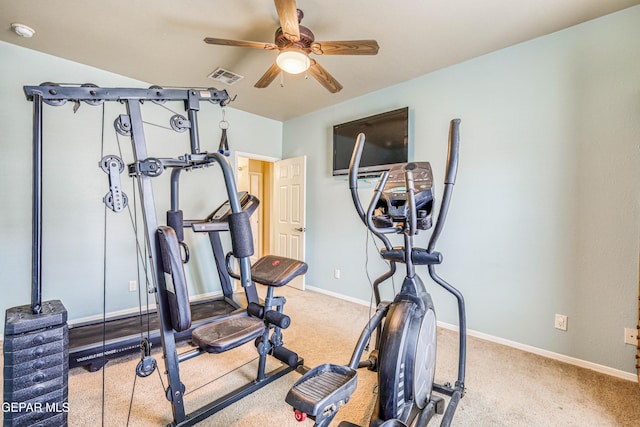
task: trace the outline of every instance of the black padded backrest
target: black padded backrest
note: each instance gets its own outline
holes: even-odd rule
[[[166,280],[167,299],[170,311],[172,326],[175,331],[180,332],[189,329],[191,325],[191,316],[187,284],[182,262],[180,247],[176,233],[173,228],[166,226],[160,226],[157,231],[158,241],[160,248],[163,271],[171,276],[171,280]]]

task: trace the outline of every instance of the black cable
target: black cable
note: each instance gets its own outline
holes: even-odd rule
[[[165,105],[163,104],[159,104],[153,103],[157,105],[158,105],[163,108],[169,111],[175,115],[177,115],[179,114]]]
[[[142,121],[143,124],[146,124],[154,126],[167,130],[174,131],[174,129],[170,127],[161,125],[154,123],[150,122]]]
[[[134,384],[133,384],[131,396],[130,401],[129,408],[126,425],[128,426],[129,425],[132,409],[133,402],[134,398],[135,389],[138,375],[134,375]]]
[[[194,392],[209,385],[218,380],[232,373],[253,362],[259,359],[257,358],[259,357],[255,357],[239,366],[223,374],[218,377],[211,380],[185,393],[184,396],[185,396]]]

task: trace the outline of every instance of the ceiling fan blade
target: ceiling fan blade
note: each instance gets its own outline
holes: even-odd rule
[[[315,42],[311,44],[311,51],[316,54],[321,55],[377,55],[379,48],[378,43],[374,40],[353,40],[351,41],[327,41]]]
[[[332,93],[337,93],[344,87],[316,61],[312,59],[312,64],[308,70],[308,73],[312,75],[319,83]]]
[[[209,44],[229,46],[245,47],[262,49],[269,50],[277,49],[276,45],[272,43],[257,42],[251,41],[241,41],[224,39],[207,37],[203,40]]]
[[[283,33],[286,38],[292,42],[296,42],[300,40],[300,36],[298,14],[297,8],[295,0],[275,0],[275,4]]]
[[[260,88],[265,88],[270,85],[270,84],[278,75],[281,71],[279,67],[274,63],[263,75],[253,87]]]

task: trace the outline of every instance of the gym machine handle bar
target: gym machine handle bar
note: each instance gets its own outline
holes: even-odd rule
[[[461,120],[457,118],[450,121],[449,138],[449,144],[445,185],[442,201],[434,231],[431,235],[427,249],[429,253],[433,252],[436,243],[441,233],[444,226],[445,219],[447,215],[453,189],[457,175],[459,152],[459,148],[460,134],[459,129]]]
[[[370,218],[388,178],[388,172],[383,172],[375,189],[374,194],[367,213],[364,211],[357,192],[357,174],[365,142],[365,135],[361,132],[357,138],[356,142],[350,163],[349,172],[349,185],[355,208],[362,221],[384,242],[388,250],[392,247],[383,233],[397,232],[398,228],[391,228],[379,229],[374,226]],[[445,187],[440,210],[434,231],[431,236],[427,251],[432,252],[443,228],[457,174],[459,154],[459,145],[460,137],[459,128],[461,120],[457,118],[450,121],[449,136],[449,141],[447,164],[447,168],[445,176]],[[407,179],[412,181],[410,170]]]

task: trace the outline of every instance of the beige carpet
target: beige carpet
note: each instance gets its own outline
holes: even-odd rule
[[[475,338],[469,338],[466,387],[468,391],[458,407],[453,426],[640,426],[640,390],[636,383],[618,379]],[[354,345],[369,315],[368,308],[317,293],[286,288],[280,292],[288,298],[285,310],[292,318],[292,326],[284,332],[287,347],[299,353],[310,367],[327,362],[344,364],[348,362]],[[104,426],[159,426],[171,422],[171,407],[165,397],[159,374],[137,379],[129,421],[127,421],[138,358],[132,358],[108,362],[105,372]],[[181,364],[181,377],[188,390],[185,399],[189,412],[255,377],[257,352],[251,344],[221,355],[204,355]],[[231,427],[278,426],[311,426],[313,421],[295,422],[291,408],[283,401],[287,392],[300,375],[292,373],[207,419],[198,425]],[[79,367],[69,372],[69,426],[98,426],[102,424],[102,372],[90,373]],[[347,406],[341,410],[332,425],[336,425],[343,419],[362,424],[367,422],[375,386],[375,374],[366,370],[359,370],[358,389]],[[457,361],[457,336],[451,331],[441,330],[438,336],[438,367],[436,378],[438,382],[455,381]],[[155,355],[162,369],[164,365],[156,349]]]

